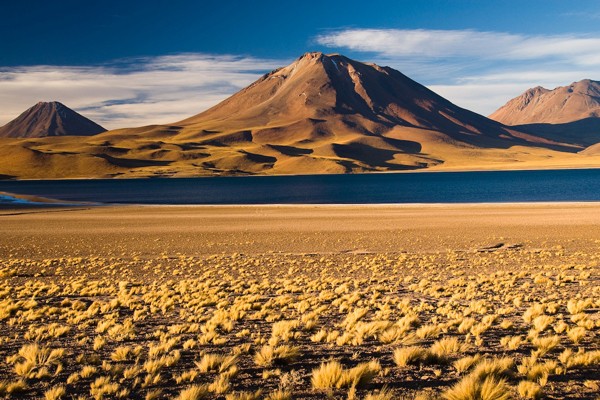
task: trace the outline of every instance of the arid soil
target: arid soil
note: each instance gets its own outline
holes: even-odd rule
[[[250,399],[313,399],[330,398],[407,399],[509,399],[513,398],[598,399],[600,380],[600,205],[591,203],[556,204],[352,206],[165,206],[19,208],[0,210],[0,395],[17,398]]]

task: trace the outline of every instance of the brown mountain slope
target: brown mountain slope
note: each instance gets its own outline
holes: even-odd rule
[[[104,128],[58,102],[40,102],[27,110],[4,126],[0,128],[0,137],[23,138],[37,138],[49,136],[62,136],[71,135],[86,136],[93,135],[107,131]]]
[[[0,142],[0,176],[25,178],[186,176],[262,174],[300,174],[398,171],[431,168],[439,170],[513,169],[569,167],[581,162],[584,157],[575,153],[583,148],[527,134],[459,107],[391,68],[354,61],[343,56],[307,53],[288,66],[275,70],[209,110],[177,123],[116,130],[85,138],[57,137],[25,140],[5,139]],[[585,157],[586,163],[594,162],[595,158]]]
[[[267,74],[256,82],[207,111],[175,124],[183,127],[179,138],[237,142],[252,141],[259,143],[299,144],[355,133],[368,136],[380,136],[398,127],[410,127],[442,132],[451,140],[459,140],[485,147],[492,146],[507,147],[516,143],[533,142],[539,143],[544,141],[515,132],[496,122],[457,106],[392,68],[358,62],[337,54],[307,53],[290,65]]]
[[[583,119],[600,117],[600,82],[587,79],[565,86],[550,90],[539,87],[534,88],[513,99],[488,117],[507,125],[518,125],[540,123],[557,124],[566,123]]]

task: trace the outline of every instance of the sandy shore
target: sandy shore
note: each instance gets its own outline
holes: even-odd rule
[[[372,252],[376,253],[415,252],[434,252],[450,250],[475,250],[493,246],[505,247],[518,246],[530,249],[563,247],[573,250],[597,250],[600,245],[600,203],[535,203],[531,204],[501,204],[322,206],[137,206],[0,210],[0,256],[49,257],[134,254],[149,257],[164,254],[202,255],[228,253],[258,254],[271,252],[294,253],[315,253]]]

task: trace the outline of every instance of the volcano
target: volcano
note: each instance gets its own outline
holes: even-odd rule
[[[0,137],[21,138],[37,138],[51,136],[69,136],[73,135],[82,136],[86,136],[98,134],[107,131],[103,127],[67,107],[59,102],[54,101],[52,102],[40,102],[27,110],[4,126],[0,128]]]
[[[351,133],[378,137],[400,127],[442,132],[451,140],[459,140],[480,145],[505,147],[513,142],[533,141],[540,142],[537,138],[527,137],[483,116],[459,107],[394,69],[352,60],[342,55],[314,52],[305,54],[290,65],[270,72],[254,83],[209,110],[175,124],[183,127],[184,136],[199,138],[211,136],[216,140],[220,138],[230,141],[234,137],[259,143],[303,143],[317,141],[323,138],[344,137]]]

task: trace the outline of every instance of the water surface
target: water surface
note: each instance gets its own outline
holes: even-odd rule
[[[600,169],[573,169],[563,170],[469,172],[437,172],[337,175],[269,176],[148,179],[41,180],[37,181],[0,181],[0,191],[38,196],[70,201],[136,204],[340,204],[421,203],[484,203],[491,202],[600,201]]]

